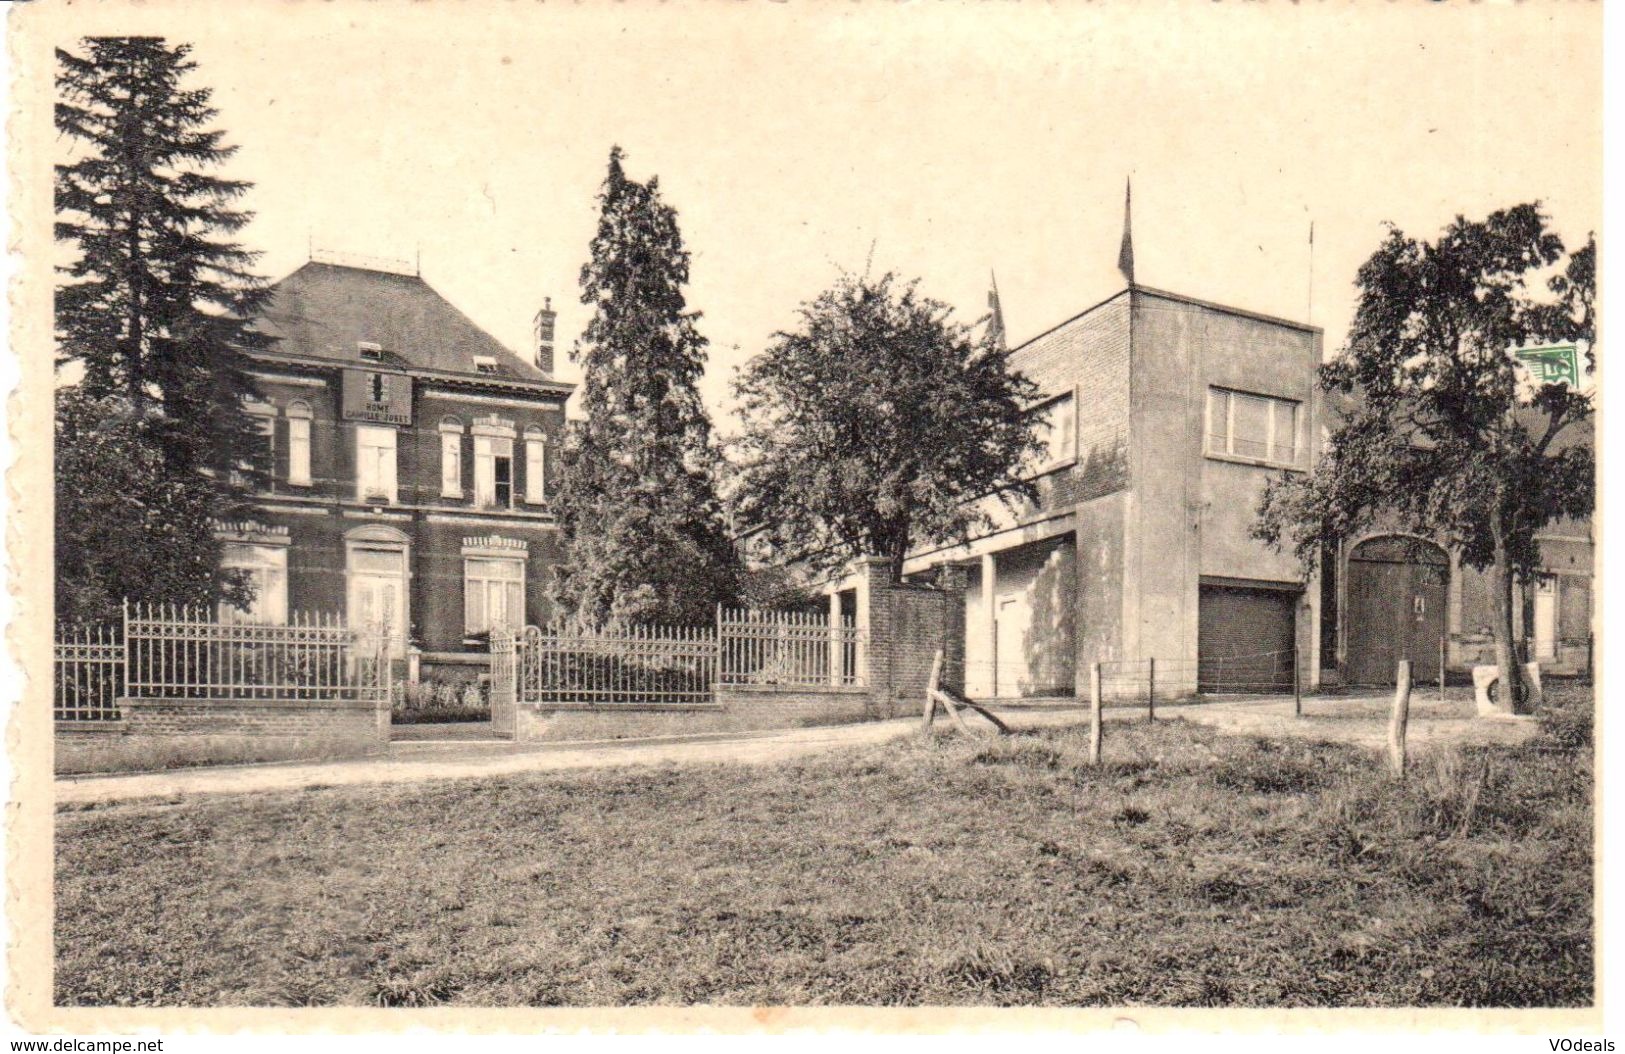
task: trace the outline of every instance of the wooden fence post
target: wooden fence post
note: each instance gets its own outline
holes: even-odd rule
[[[1439,652],[1439,670],[1438,674],[1439,684],[1439,700],[1441,704],[1445,702],[1446,674],[1447,649],[1445,636],[1441,634]]]
[[[1155,658],[1147,659],[1148,665],[1148,723],[1154,723],[1155,719]]]
[[[1293,651],[1293,673],[1294,715],[1298,718],[1302,718],[1302,700],[1300,666],[1300,651],[1295,643]]]
[[[928,730],[934,723],[937,701],[936,695],[944,652],[941,648],[935,653],[926,688],[922,726]]]
[[[1093,662],[1090,668],[1090,721],[1089,764],[1096,766],[1100,765],[1102,745],[1102,684],[1101,663]]]
[[[1411,688],[1411,668],[1409,660],[1399,660],[1389,735],[1390,760],[1394,776],[1403,779],[1406,771],[1406,739]]]

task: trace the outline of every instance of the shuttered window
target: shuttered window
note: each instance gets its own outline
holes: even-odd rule
[[[539,428],[533,426],[526,429],[524,441],[525,453],[525,473],[524,498],[527,503],[540,504],[546,501],[545,450],[545,437]]]
[[[456,498],[462,497],[462,423],[457,417],[447,417],[442,419],[439,428],[441,436],[441,464],[442,472],[441,497]]]
[[[524,626],[524,561],[520,559],[470,557],[465,559],[465,631],[469,634],[485,633],[495,628],[514,630]]]
[[[310,406],[302,401],[295,401],[289,405],[286,411],[288,427],[289,456],[287,475],[287,482],[292,485],[307,486],[311,484],[311,442],[312,414]]]
[[[359,500],[382,500],[392,503],[397,502],[396,459],[396,431],[391,428],[371,426],[358,426],[356,431],[357,441],[357,490]]]

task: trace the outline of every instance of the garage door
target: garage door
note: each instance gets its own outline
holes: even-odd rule
[[[1387,536],[1364,541],[1351,552],[1347,567],[1346,598],[1347,679],[1356,684],[1394,684],[1399,659],[1411,660],[1413,681],[1438,680],[1440,641],[1444,637],[1449,560],[1444,550],[1430,543],[1403,536]]]
[[[1201,585],[1199,613],[1199,688],[1205,692],[1260,692],[1291,691],[1293,684],[1295,610],[1300,593],[1280,588],[1250,588],[1239,585]]]

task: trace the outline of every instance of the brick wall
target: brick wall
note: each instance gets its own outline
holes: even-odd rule
[[[1063,508],[1123,489],[1128,484],[1128,454],[1130,322],[1129,297],[1119,296],[1031,340],[1012,353],[1012,365],[1036,382],[1047,396],[1074,392],[1077,439],[1076,462],[1037,479],[1041,509]]]
[[[891,715],[878,712],[869,692],[861,689],[809,689],[804,691],[727,686],[719,689],[720,707],[669,709],[603,706],[594,708],[550,709],[542,707],[520,707],[517,717],[516,739],[527,742],[635,738],[641,737],[695,735],[817,726],[875,720]]]
[[[604,739],[764,730],[833,724],[911,716],[921,711],[930,668],[940,648],[962,664],[964,631],[964,574],[954,572],[935,585],[891,584],[886,561],[873,559],[861,564],[869,597],[867,667],[869,682],[866,688],[783,688],[724,686],[718,689],[716,706],[677,709],[603,706],[574,708],[518,707],[516,737],[520,741]]]
[[[355,756],[382,751],[388,743],[389,712],[370,703],[325,704],[287,703],[268,704],[249,701],[120,699],[121,721],[89,723],[63,722],[56,723],[56,770],[62,772],[131,771],[203,764],[325,758]]]
[[[335,703],[317,704],[291,702],[265,703],[251,701],[120,699],[125,734],[183,736],[193,735],[296,736],[330,739],[334,738],[386,742],[388,735],[388,711],[370,703]]]

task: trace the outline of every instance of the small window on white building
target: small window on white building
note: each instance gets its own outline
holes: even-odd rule
[[[1040,470],[1056,466],[1074,459],[1076,455],[1076,417],[1074,397],[1069,393],[1041,404],[1033,409],[1037,424],[1038,436],[1045,446],[1040,461]]]
[[[525,619],[525,560],[517,558],[465,557],[465,632],[471,635],[485,633],[496,628],[517,630],[523,627]]]
[[[511,507],[513,498],[513,442],[511,438],[487,435],[476,435],[474,440],[475,450],[475,503],[482,507]]]
[[[497,360],[492,356],[474,355],[473,360],[476,372],[484,374],[494,374],[498,373],[498,367]]]
[[[459,418],[449,416],[442,419],[439,426],[441,438],[442,497],[462,498],[462,439],[463,427]]]
[[[526,428],[524,434],[525,462],[524,501],[533,504],[540,504],[546,501],[545,434],[540,427],[533,425]]]
[[[394,504],[397,500],[396,455],[397,434],[394,428],[363,425],[356,428],[357,498],[363,501],[383,501]]]
[[[1208,393],[1207,414],[1207,452],[1282,465],[1295,465],[1298,459],[1299,402],[1217,388],[1211,388]]]
[[[222,556],[222,569],[245,572],[254,594],[253,602],[246,609],[222,602],[219,617],[225,622],[269,624],[286,624],[288,608],[287,577],[287,550],[286,546],[260,545],[233,542],[224,544]]]
[[[303,401],[293,401],[286,409],[289,454],[287,482],[292,485],[307,486],[311,484],[311,447],[312,411],[310,405]]]

